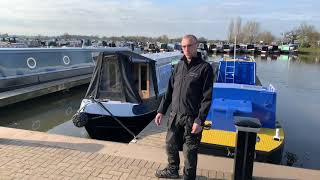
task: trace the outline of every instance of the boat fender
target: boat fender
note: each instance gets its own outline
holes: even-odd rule
[[[79,128],[84,126],[88,123],[89,117],[86,113],[82,112],[79,112],[75,114],[71,119],[73,123],[76,127],[80,127]]]

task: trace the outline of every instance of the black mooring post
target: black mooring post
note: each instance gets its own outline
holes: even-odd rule
[[[261,128],[261,124],[259,120],[255,118],[245,117],[235,117],[235,123],[237,130],[237,134],[235,154],[234,161],[234,170],[233,179],[236,180],[251,180],[252,178],[253,167],[255,152],[255,148],[257,133],[260,129]]]

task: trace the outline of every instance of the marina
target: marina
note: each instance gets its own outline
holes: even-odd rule
[[[11,115],[10,119],[1,122],[6,126],[18,128],[24,126],[34,131],[44,131],[51,135],[58,134],[77,138],[103,140],[108,143],[114,144],[128,145],[128,150],[136,148],[146,151],[150,148],[162,154],[164,150],[166,129],[164,124],[160,128],[154,126],[153,119],[162,97],[166,90],[167,82],[174,67],[183,54],[178,50],[172,52],[162,49],[160,53],[149,53],[145,54],[126,47],[104,47],[102,48],[87,48],[17,49],[1,49],[0,53],[3,57],[2,70],[1,114],[8,115],[16,109],[16,105],[23,108],[34,106],[34,101],[40,103],[34,107],[40,107],[41,99],[52,98],[61,96],[62,100],[57,103],[53,101],[52,105],[63,106],[55,110],[46,105],[42,107],[36,114],[30,113],[22,113],[22,121],[18,121]],[[257,120],[259,128],[254,142],[255,149],[251,159],[255,161],[254,177],[259,178],[271,178],[258,173],[257,166],[258,162],[300,167],[305,167],[298,155],[286,150],[287,138],[287,128],[283,120],[277,118],[279,113],[277,102],[278,93],[273,85],[265,86],[269,83],[270,79],[266,82],[261,81],[257,64],[262,64],[266,61],[281,61],[289,63],[298,59],[299,55],[291,53],[280,54],[277,46],[261,46],[261,56],[254,55],[252,46],[240,46],[228,45],[229,51],[233,51],[236,58],[230,53],[219,54],[213,47],[212,54],[208,54],[208,45],[203,41],[198,48],[198,52],[202,59],[209,61],[215,71],[215,77],[213,100],[204,128],[199,153],[204,158],[221,159],[226,166],[220,167],[208,168],[209,161],[205,160],[199,168],[200,174],[199,178],[208,179],[231,179],[234,173],[231,167],[240,166],[235,162],[237,156],[236,149],[239,133],[236,129],[234,122],[246,118],[252,122]],[[119,173],[106,175],[106,177],[120,178],[124,172],[132,172],[132,168]],[[76,99],[67,97],[72,91],[77,91]],[[149,168],[148,180],[154,176]],[[298,174],[290,174],[285,177],[298,177]],[[276,165],[266,164],[271,170]],[[149,159],[143,155],[139,155],[143,159]],[[146,178],[136,175],[137,179]],[[311,177],[315,172],[309,171]],[[117,145],[115,151],[120,152]],[[290,168],[283,171],[290,172]],[[282,177],[282,173],[275,176]],[[152,48],[157,48],[154,43]],[[52,60],[45,59],[49,56]],[[110,154],[109,149],[105,153]],[[123,157],[121,153],[116,155]],[[206,172],[202,177],[202,171]]]
[[[283,78],[287,78],[288,76],[283,76],[286,71],[290,70],[290,72],[303,71],[301,68],[312,68],[311,74],[307,77],[318,77],[313,73],[317,73],[317,66],[307,63],[310,62],[317,64],[316,57],[309,57],[312,59],[304,62],[297,57],[287,56],[280,55],[274,61],[272,55],[265,58],[255,57],[257,61],[257,74],[262,82],[262,84],[269,82],[273,84],[278,90],[279,96],[277,110],[277,118],[281,123],[285,130],[286,138],[281,164],[285,165],[289,164],[288,156],[299,157],[293,162],[293,166],[316,169],[320,168],[317,165],[318,159],[315,155],[319,146],[316,141],[312,141],[312,137],[303,137],[311,141],[300,140],[299,134],[309,135],[304,133],[305,129],[296,128],[302,125],[298,119],[303,118],[303,113],[298,113],[305,109],[294,103],[286,104],[292,100],[290,94],[294,95],[301,102],[305,101],[309,103],[308,110],[310,113],[306,122],[311,122],[312,126],[308,125],[308,130],[318,127],[313,119],[318,118],[317,111],[310,111],[317,107],[316,98],[309,100],[303,92],[314,93],[313,97],[317,97],[317,84],[311,84],[306,90],[293,88],[289,87],[295,87],[303,81],[289,81],[292,85],[287,86],[284,82]],[[52,133],[57,134],[73,136],[85,138],[89,138],[84,128],[80,129],[76,128],[70,120],[73,115],[79,107],[81,100],[85,95],[88,85],[88,84],[71,89],[67,91],[58,92],[44,96],[7,106],[1,108],[2,126],[12,127],[22,129],[27,129]],[[301,149],[304,145],[315,147],[306,151]],[[218,60],[221,56],[214,56],[209,58],[213,60]],[[288,109],[295,109],[296,114]],[[272,70],[276,73],[268,73]],[[300,143],[303,146],[295,146]],[[160,140],[158,146],[163,142]],[[22,112],[17,114],[15,111]],[[313,89],[311,92],[307,89]],[[296,134],[297,130],[301,132]],[[283,93],[283,91],[291,93]],[[57,99],[54,97],[62,97]],[[23,107],[29,107],[27,109]]]
[[[12,0],[0,2],[0,180],[32,179],[37,180],[107,180],[153,180],[160,179],[209,180],[320,180],[320,142],[316,135],[320,127],[320,19],[317,13],[320,1],[298,1],[293,2],[279,1],[264,2],[208,1],[163,1],[159,0],[115,1],[77,1],[33,0],[29,1]]]

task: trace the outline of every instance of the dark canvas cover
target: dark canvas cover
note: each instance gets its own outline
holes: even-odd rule
[[[91,81],[86,94],[86,98],[90,98],[90,97],[101,100],[107,99],[123,101],[124,102],[141,103],[142,101],[137,89],[135,88],[134,83],[132,76],[133,72],[132,71],[133,64],[138,63],[148,64],[151,71],[152,76],[151,76],[154,86],[154,90],[156,95],[158,94],[158,90],[155,69],[155,61],[135,53],[128,51],[121,51],[119,52],[101,52],[98,57]]]

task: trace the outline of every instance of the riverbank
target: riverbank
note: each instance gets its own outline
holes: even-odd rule
[[[314,62],[318,63],[320,58],[320,47],[316,48],[299,48],[299,59],[302,61],[309,63],[314,63]]]
[[[306,53],[311,54],[320,54],[320,47],[316,48],[299,48],[299,53],[303,53],[308,54]]]

